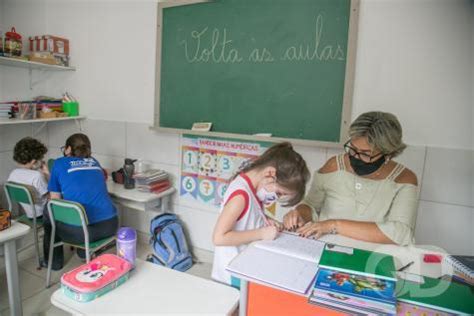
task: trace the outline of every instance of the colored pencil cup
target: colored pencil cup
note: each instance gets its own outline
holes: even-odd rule
[[[79,114],[79,103],[77,102],[63,102],[63,112],[67,113],[69,117],[70,116],[78,116]]]

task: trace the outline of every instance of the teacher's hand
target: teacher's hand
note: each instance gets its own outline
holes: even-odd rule
[[[335,233],[336,231],[336,222],[333,220],[324,220],[326,221],[313,222],[309,222],[305,225],[297,230],[297,233],[301,235],[303,237],[315,237],[313,238],[318,239],[322,236],[331,233]]]
[[[295,231],[298,227],[303,226],[305,222],[297,210],[293,209],[283,216],[283,224],[286,230],[293,231]]]

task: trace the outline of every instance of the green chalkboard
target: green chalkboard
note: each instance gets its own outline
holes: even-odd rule
[[[358,1],[354,0],[220,0],[190,4],[186,2],[159,3],[157,47],[157,87],[155,117],[155,127],[189,130],[194,122],[212,122],[214,132],[248,135],[259,133],[271,133],[273,137],[328,142],[339,142],[346,129],[352,96],[353,66]]]

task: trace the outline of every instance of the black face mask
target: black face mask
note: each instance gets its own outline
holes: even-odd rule
[[[357,175],[362,176],[370,174],[376,171],[382,166],[385,161],[385,157],[383,156],[378,159],[378,160],[368,163],[365,162],[350,155],[349,156],[350,164],[352,168]]]

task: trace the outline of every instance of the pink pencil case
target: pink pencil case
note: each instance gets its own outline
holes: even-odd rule
[[[61,284],[64,294],[78,301],[86,302],[94,299],[108,292],[123,283],[127,280],[132,266],[129,262],[113,254],[104,254],[85,264],[80,266],[64,274],[61,278]]]

